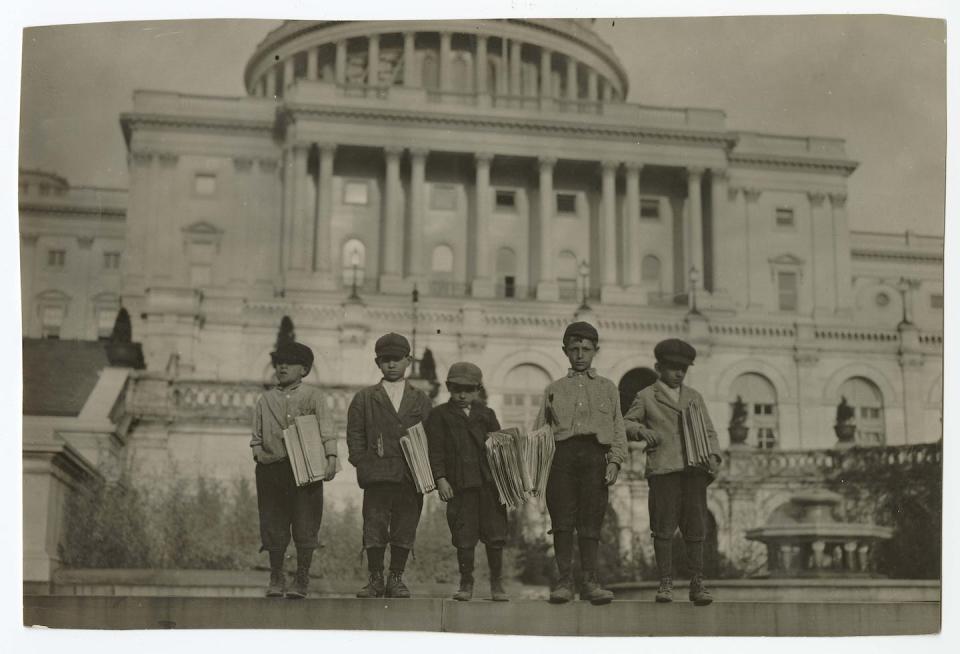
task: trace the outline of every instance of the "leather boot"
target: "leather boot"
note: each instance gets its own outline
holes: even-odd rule
[[[509,601],[509,596],[504,589],[502,579],[503,549],[499,547],[488,546],[486,548],[487,559],[490,572],[490,585],[491,599],[498,602]]]
[[[372,570],[369,574],[369,582],[355,595],[359,598],[376,598],[383,597],[385,592],[385,584],[383,570]]]
[[[705,587],[702,575],[696,575],[691,578],[689,593],[689,600],[696,606],[705,606],[711,604],[713,600],[711,593]]]
[[[404,583],[402,579],[403,571],[391,570],[387,579],[384,596],[390,598],[410,598],[411,594],[408,588]]]
[[[266,597],[283,597],[286,590],[286,580],[285,575],[282,569],[272,569],[270,575],[270,579],[268,588],[266,592]]]
[[[661,578],[657,592],[654,600],[659,603],[668,603],[673,601],[672,595],[673,585],[671,577],[668,576]]]
[[[285,597],[288,599],[305,599],[308,593],[309,581],[309,574],[306,569],[298,568],[294,578],[294,582],[292,587],[286,591]]]
[[[584,576],[580,591],[580,599],[588,601],[594,605],[602,605],[610,603],[614,597],[613,592],[605,589],[599,584],[596,571],[586,571]]]
[[[557,604],[565,603],[572,600],[575,594],[572,574],[573,542],[573,532],[562,531],[554,533],[554,543],[555,555],[558,571],[558,580],[550,595],[549,602]]]
[[[474,586],[474,548],[457,548],[458,567],[460,576],[459,589],[453,594],[452,599],[459,601],[469,601],[472,599]]]

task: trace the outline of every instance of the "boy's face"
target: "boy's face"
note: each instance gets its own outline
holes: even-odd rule
[[[569,361],[571,368],[577,372],[582,372],[592,368],[592,362],[598,351],[598,346],[590,340],[572,337],[567,342],[563,349]]]
[[[275,365],[275,371],[278,382],[281,387],[287,387],[300,382],[307,373],[307,368],[301,364],[278,361]]]
[[[380,369],[384,379],[390,382],[395,382],[403,379],[405,372],[411,361],[410,355],[402,357],[391,355],[386,355],[375,358],[375,362]]]
[[[453,404],[459,408],[464,409],[468,407],[479,398],[479,387],[475,385],[468,385],[448,382],[447,387],[451,397]]]
[[[654,367],[658,373],[661,380],[669,387],[674,389],[679,387],[687,374],[688,366],[682,364],[667,362],[657,362]]]

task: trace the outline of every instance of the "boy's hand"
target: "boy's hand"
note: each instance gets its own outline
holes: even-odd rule
[[[336,474],[337,458],[332,456],[326,458],[326,465],[325,474],[323,480],[328,482],[333,480]]]
[[[611,462],[607,463],[604,481],[607,486],[613,485],[616,481],[620,470],[620,466],[617,463]]]
[[[641,437],[646,443],[648,449],[652,449],[662,442],[662,438],[657,432],[647,429],[642,432]]]
[[[455,496],[452,488],[447,479],[442,477],[437,480],[437,485],[439,496],[442,501],[447,502]]]
[[[711,475],[716,476],[718,473],[722,462],[720,457],[716,454],[710,454],[709,460],[708,469]]]

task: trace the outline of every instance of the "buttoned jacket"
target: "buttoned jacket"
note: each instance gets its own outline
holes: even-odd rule
[[[485,445],[488,434],[500,430],[500,425],[494,411],[478,403],[473,403],[469,416],[450,401],[432,410],[425,424],[429,445],[429,457],[434,479],[445,477],[455,491],[470,488],[478,488],[483,482],[493,483],[485,451]]]

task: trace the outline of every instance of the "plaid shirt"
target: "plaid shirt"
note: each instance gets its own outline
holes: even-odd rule
[[[254,455],[260,463],[267,464],[282,460],[288,457],[283,441],[282,432],[293,423],[296,417],[306,415],[315,415],[320,425],[324,449],[328,457],[337,454],[336,436],[326,416],[326,409],[321,391],[314,387],[299,383],[286,388],[275,387],[264,392],[257,401],[254,412],[250,445]]]
[[[547,386],[536,423],[537,427],[547,424],[552,426],[555,440],[560,441],[579,435],[595,435],[599,443],[609,447],[607,460],[622,466],[627,456],[627,441],[619,403],[619,391],[612,381],[597,374],[596,370],[592,368],[582,373],[577,373],[571,369],[566,377],[555,381]]]

